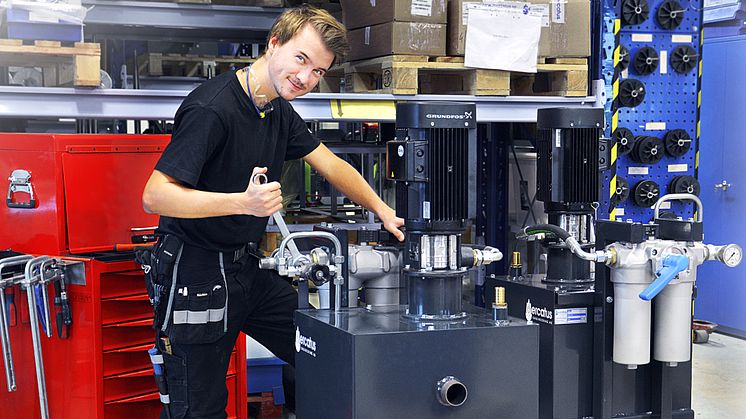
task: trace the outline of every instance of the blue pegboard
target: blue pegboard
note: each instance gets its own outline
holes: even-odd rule
[[[652,32],[665,33],[687,33],[698,32],[701,20],[702,3],[701,0],[695,0],[691,1],[685,0],[677,0],[685,11],[683,20],[677,28],[672,30],[668,30],[659,25],[656,15],[660,6],[665,0],[648,0],[649,10],[649,17],[642,23],[638,25],[622,25],[622,32],[633,33],[648,33]]]
[[[668,193],[668,185],[673,177],[681,175],[695,176],[698,81],[698,69],[696,65],[689,73],[681,74],[674,71],[670,62],[671,53],[678,45],[688,45],[700,55],[699,23],[701,19],[700,1],[680,2],[685,9],[683,21],[678,28],[669,31],[662,28],[654,17],[663,0],[649,1],[650,14],[646,22],[633,26],[622,26],[620,32],[620,43],[628,49],[631,62],[640,49],[647,46],[656,50],[661,58],[655,71],[648,75],[636,74],[632,64],[620,77],[620,83],[626,79],[636,79],[644,84],[646,93],[644,101],[636,107],[620,107],[618,114],[618,127],[630,129],[635,136],[644,135],[662,138],[669,130],[684,129],[692,139],[691,147],[684,156],[676,157],[665,155],[660,162],[651,165],[635,162],[630,155],[618,156],[616,164],[616,176],[627,180],[630,186],[630,198],[615,207],[616,218],[647,222],[653,218],[653,209],[637,206],[631,196],[637,183],[644,180],[652,180],[658,183],[662,195]],[[610,212],[609,187],[612,173],[605,173],[603,200],[600,207],[606,211],[598,214],[602,218]],[[670,210],[687,219],[693,216],[693,205],[674,203]],[[607,19],[612,26],[613,40],[613,23],[608,14]],[[604,73],[613,75],[613,67]],[[665,54],[665,66],[660,63]],[[635,174],[646,170],[648,174]]]

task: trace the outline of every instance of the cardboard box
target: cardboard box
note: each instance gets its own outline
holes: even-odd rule
[[[418,22],[438,24],[443,24],[447,23],[446,0],[341,0],[343,12],[343,21],[348,30],[361,28],[389,22]]]
[[[543,28],[539,47],[539,55],[543,57],[586,57],[591,55],[590,22],[590,0],[534,0],[533,4],[547,4],[550,8],[550,23],[549,28]]]
[[[467,24],[468,9],[472,7],[480,7],[508,12],[513,11],[523,11],[525,6],[529,7],[531,13],[542,18],[542,26],[539,50],[539,57],[583,57],[590,56],[591,43],[590,38],[590,0],[534,0],[530,3],[507,1],[488,1],[482,3],[478,0],[449,0],[448,17],[448,34],[447,49],[448,55],[464,55]]]
[[[446,25],[415,22],[391,22],[352,30],[348,32],[348,39],[351,49],[349,57],[350,61],[358,60],[394,54],[440,56],[445,55],[446,45]]]
[[[482,3],[482,0],[449,0],[447,18],[447,54],[450,56],[463,56],[465,52],[465,46],[468,12],[465,8],[471,3]]]

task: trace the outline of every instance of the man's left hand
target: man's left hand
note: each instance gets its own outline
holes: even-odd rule
[[[378,215],[382,222],[385,229],[395,236],[399,241],[404,241],[405,236],[402,230],[400,230],[400,227],[403,227],[405,223],[404,219],[397,217],[395,212],[391,207],[386,207],[386,209],[380,212]]]

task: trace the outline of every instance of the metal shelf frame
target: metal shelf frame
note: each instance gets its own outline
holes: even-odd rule
[[[0,118],[36,119],[61,118],[110,120],[171,120],[179,106],[190,91],[184,90],[131,90],[0,86]],[[339,121],[362,120],[359,116],[350,113],[350,118],[338,117],[339,106],[352,106],[391,109],[396,101],[441,101],[474,102],[477,106],[477,122],[535,122],[537,109],[547,107],[603,107],[603,89],[596,89],[601,95],[576,98],[560,97],[527,97],[523,96],[489,97],[462,95],[413,95],[409,96],[381,94],[330,94],[312,93],[295,100],[291,103],[301,117],[309,121]],[[367,113],[365,120],[386,122],[395,120],[392,112],[385,112],[380,115]]]
[[[82,5],[90,9],[84,20],[86,35],[93,35],[94,39],[109,38],[136,40],[191,41],[216,41],[249,43],[254,42],[264,42],[267,34],[276,18],[283,12],[284,8],[231,6],[223,6],[204,4],[194,4],[108,0],[83,0]]]

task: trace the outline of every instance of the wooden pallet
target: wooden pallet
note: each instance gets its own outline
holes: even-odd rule
[[[272,392],[265,392],[260,394],[250,395],[248,396],[249,412],[256,411],[255,416],[258,419],[278,419],[282,418],[282,405],[275,405]],[[254,408],[251,407],[252,404]]]
[[[345,92],[369,92],[394,94],[443,93],[482,95],[509,95],[509,73],[493,70],[465,68],[462,62],[452,62],[451,57],[438,57],[395,55],[354,62],[344,64]]]
[[[99,43],[74,43],[74,47],[64,46],[58,41],[34,41],[34,45],[24,45],[22,40],[10,39],[0,39],[0,62],[2,66],[33,67],[42,67],[45,77],[45,85],[59,85],[65,82],[61,81],[63,73],[71,73],[70,80],[74,86],[83,87],[100,87],[100,58],[101,52]]]
[[[140,74],[155,76],[171,75],[172,76],[186,76],[188,77],[199,76],[210,78],[226,70],[232,65],[242,67],[254,62],[257,58],[245,57],[221,56],[193,55],[149,53],[143,55],[138,58],[138,63]]]
[[[525,95],[581,97],[589,95],[588,82],[588,62],[586,58],[545,58],[543,63],[537,64],[538,74],[511,73],[511,95]]]
[[[516,95],[586,96],[587,92],[587,59],[550,59],[545,63],[538,64],[538,74],[531,74],[485,69],[465,68],[463,57],[435,57],[394,55],[385,57],[342,64],[337,71],[344,72],[344,91],[349,92],[367,92],[397,94],[460,94],[505,96]],[[330,77],[320,87],[320,92],[340,92],[340,86],[337,82],[332,71]]]

